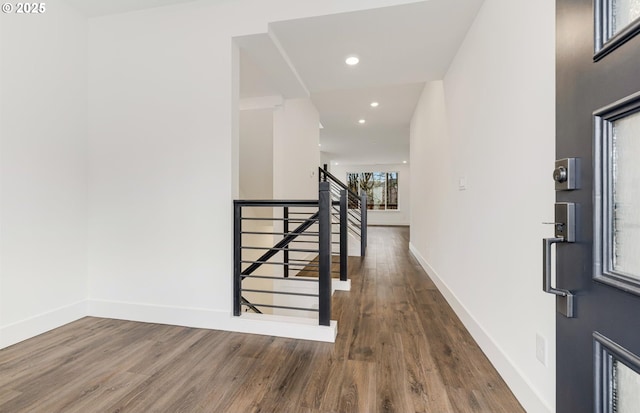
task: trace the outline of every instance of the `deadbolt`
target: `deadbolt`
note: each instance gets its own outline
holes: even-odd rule
[[[553,175],[553,179],[558,183],[563,183],[567,181],[567,174],[568,176],[567,169],[563,166],[559,166],[554,170]]]
[[[573,190],[579,188],[578,179],[578,162],[577,158],[566,158],[555,161],[555,168],[553,172],[553,178],[555,182],[555,190]]]

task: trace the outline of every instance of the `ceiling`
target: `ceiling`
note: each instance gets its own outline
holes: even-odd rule
[[[261,35],[263,43],[260,47],[253,47],[245,41],[241,45],[241,97],[255,97],[260,95],[259,88],[284,97],[300,97],[300,91],[307,91],[320,114],[321,122],[324,127],[321,131],[321,150],[330,161],[348,164],[382,164],[399,163],[409,159],[409,124],[426,81],[442,79],[484,0],[427,0],[404,5],[317,17],[271,23],[269,27],[270,32]],[[357,54],[361,63],[352,67],[345,65],[345,57]],[[268,75],[261,78],[257,71],[262,69],[263,75],[278,70],[281,74],[277,83]],[[277,93],[277,89],[286,90],[274,84],[289,81],[288,93]],[[265,53],[266,43],[272,43],[279,53]],[[380,102],[376,109],[369,106],[372,101]],[[258,63],[260,69],[247,67]],[[357,122],[363,118],[367,122],[362,125]],[[289,70],[283,68],[284,63],[289,64]]]
[[[404,5],[347,13],[270,23],[268,33],[236,38],[240,49],[241,70],[240,98],[279,96],[285,98],[310,97],[319,111],[323,127],[320,134],[321,149],[331,161],[356,164],[398,163],[409,159],[409,123],[425,82],[443,77],[484,0],[424,0]],[[65,0],[89,17],[93,17],[190,2],[195,0]],[[357,66],[349,67],[343,61],[353,53],[361,59]],[[368,105],[375,100],[381,104],[373,109]],[[366,119],[364,126],[358,123],[358,119]],[[233,0],[211,0],[219,3]]]
[[[70,4],[82,12],[89,17],[96,17],[113,14],[123,13],[145,9],[190,2],[195,0],[65,0]]]

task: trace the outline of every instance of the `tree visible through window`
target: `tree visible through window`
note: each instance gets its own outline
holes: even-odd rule
[[[347,173],[347,183],[350,190],[359,194],[363,190],[367,195],[367,209],[376,210],[398,210],[398,172],[360,172],[358,173]]]

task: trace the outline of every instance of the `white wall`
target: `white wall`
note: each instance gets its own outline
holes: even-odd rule
[[[554,2],[533,2],[525,0],[486,0],[443,82],[427,84],[414,116],[411,129],[412,203],[411,228],[411,248],[528,412],[553,412],[555,404],[555,306],[553,297],[541,292],[541,237],[553,235],[541,222],[552,220],[554,193],[550,174],[554,159],[555,104],[554,79]],[[547,367],[536,360],[536,334],[542,335],[548,342]],[[467,190],[459,191],[459,177],[467,177]]]
[[[273,176],[274,180],[273,187],[274,199],[318,199],[318,168],[320,164],[320,153],[318,145],[319,137],[319,113],[309,98],[302,99],[286,99],[282,105],[274,110],[274,119]]]
[[[348,172],[398,172],[399,191],[398,198],[399,203],[398,210],[380,211],[369,210],[367,215],[368,225],[409,225],[411,204],[410,198],[411,188],[411,172],[409,164],[367,165],[330,165],[330,172],[346,184],[346,177]]]
[[[87,20],[63,2],[58,2],[41,15],[0,14],[0,47],[2,60],[0,66],[0,256],[0,349],[86,315],[87,276],[86,235],[87,202],[86,144],[87,128]]]
[[[245,199],[273,199],[273,150],[274,112],[272,108],[264,109],[244,110],[240,111],[240,129],[239,176],[240,192]]]
[[[89,22],[89,162],[90,168],[89,215],[89,280],[90,314],[103,316],[205,327],[233,329],[237,320],[230,318],[232,290],[232,199],[238,188],[238,49],[232,45],[232,37],[267,32],[267,22],[406,3],[412,0],[331,1],[263,0],[241,0],[230,2],[200,1],[93,19]],[[274,197],[291,194],[281,178],[274,165]],[[302,181],[313,180],[310,174],[296,177]],[[274,145],[274,156],[280,149]]]

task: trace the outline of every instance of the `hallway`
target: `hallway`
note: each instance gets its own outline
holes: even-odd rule
[[[352,292],[335,292],[332,318],[338,320],[338,336],[335,344],[331,344],[180,327],[104,319],[86,318],[0,351],[0,412],[226,412],[345,412],[518,413],[524,411],[408,250],[409,229],[405,227],[370,227],[367,257],[363,262],[356,258],[350,261]]]

